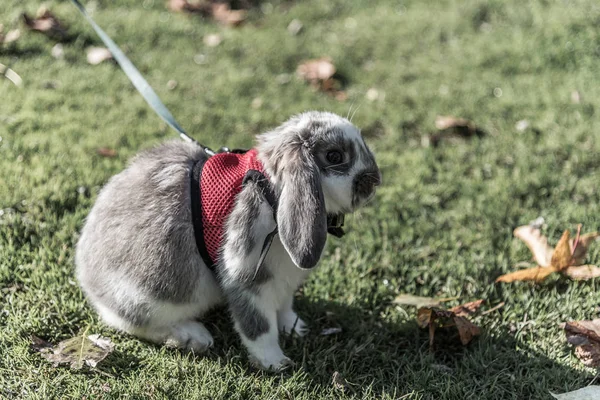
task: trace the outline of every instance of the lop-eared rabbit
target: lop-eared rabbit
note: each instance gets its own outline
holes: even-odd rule
[[[352,212],[370,199],[381,181],[379,169],[359,130],[346,119],[327,112],[308,112],[293,117],[274,130],[258,135],[256,147],[246,153],[228,152],[211,155],[196,143],[169,142],[137,155],[125,170],[112,178],[102,190],[84,225],[76,251],[77,277],[89,301],[108,325],[149,341],[201,352],[213,345],[213,337],[200,320],[209,309],[224,302],[253,363],[262,368],[279,370],[293,364],[283,353],[278,342],[279,332],[303,336],[308,326],[293,310],[294,293],[320,259],[329,231],[339,229],[331,226],[332,217]]]

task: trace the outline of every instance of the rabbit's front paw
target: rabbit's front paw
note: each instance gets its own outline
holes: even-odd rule
[[[279,313],[278,318],[278,325],[279,331],[284,333],[291,334],[292,331],[300,337],[304,336],[308,333],[309,329],[307,325],[303,320],[299,318],[297,314],[291,310],[289,310],[283,313]]]
[[[295,364],[292,360],[283,354],[284,353],[278,352],[281,354],[273,354],[259,357],[251,355],[250,358],[250,362],[256,367],[265,370],[274,372],[278,372],[294,366]]]

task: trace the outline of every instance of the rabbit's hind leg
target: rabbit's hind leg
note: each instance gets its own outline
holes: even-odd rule
[[[173,347],[182,349],[193,350],[197,352],[204,352],[214,345],[214,340],[211,334],[201,322],[194,320],[185,320],[177,322],[170,326],[148,326],[135,328],[131,333],[137,336],[151,341],[157,343],[164,344],[169,347]]]

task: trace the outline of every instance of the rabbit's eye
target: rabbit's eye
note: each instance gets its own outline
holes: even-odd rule
[[[332,164],[338,164],[342,163],[343,159],[343,156],[341,152],[337,151],[330,151],[326,153],[326,160]]]

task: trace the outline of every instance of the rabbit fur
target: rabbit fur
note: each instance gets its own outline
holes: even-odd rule
[[[193,163],[209,156],[197,144],[174,141],[140,153],[125,170],[112,178],[101,191],[86,221],[76,248],[76,270],[78,280],[88,300],[108,325],[141,338],[175,347],[203,351],[213,345],[213,336],[198,319],[217,304],[227,304],[236,329],[253,363],[262,368],[278,370],[293,364],[282,352],[278,342],[278,332],[305,334],[308,326],[293,310],[293,294],[320,258],[327,236],[327,214],[352,212],[371,198],[380,182],[380,173],[374,158],[357,129],[347,120],[334,114],[322,112],[308,112],[293,117],[278,128],[258,136],[257,152],[279,203],[273,211],[254,182],[244,185],[226,222],[219,258],[213,273],[204,263],[197,249],[191,215],[190,173]],[[278,232],[261,268],[256,268],[265,237],[277,226]]]

